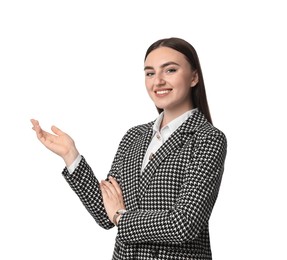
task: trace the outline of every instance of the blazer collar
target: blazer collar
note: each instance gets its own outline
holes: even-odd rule
[[[208,122],[207,121],[207,120],[203,114],[203,113],[198,110],[197,110],[180,126],[178,130],[183,134],[187,134],[196,132],[201,125]]]
[[[159,166],[169,154],[183,146],[187,140],[189,140],[202,124],[206,123],[207,121],[203,114],[199,111],[195,111],[177,130],[175,130],[172,134],[154,155],[154,156],[149,162],[142,173],[140,173],[139,178],[138,195],[140,200],[144,194],[146,189],[147,189],[150,182],[154,173],[155,173]],[[149,130],[149,137],[148,142],[151,138],[151,130]],[[144,153],[146,151],[149,141],[147,145],[144,149]],[[143,154],[140,161],[140,166],[142,162]]]

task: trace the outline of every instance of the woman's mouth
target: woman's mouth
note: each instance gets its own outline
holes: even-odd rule
[[[164,89],[166,90],[159,90],[154,92],[158,95],[165,95],[171,92],[173,90],[169,89]]]

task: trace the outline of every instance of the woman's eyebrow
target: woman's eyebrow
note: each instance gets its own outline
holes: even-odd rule
[[[170,65],[175,65],[179,66],[179,64],[175,62],[169,61],[171,62],[167,62],[161,65],[160,68],[162,68],[166,67]],[[153,69],[155,69],[151,66],[146,66],[145,65],[144,70]]]

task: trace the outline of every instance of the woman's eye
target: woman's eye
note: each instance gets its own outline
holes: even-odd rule
[[[146,76],[149,77],[153,76],[154,74],[154,72],[146,72]]]
[[[177,71],[175,68],[169,68],[171,69],[167,69],[167,73],[173,73]]]

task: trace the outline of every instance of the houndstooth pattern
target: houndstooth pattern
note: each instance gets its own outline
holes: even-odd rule
[[[117,179],[122,188],[125,204],[128,212],[123,215],[119,222],[118,229],[113,256],[113,260],[137,259],[142,260],[150,259],[199,260],[208,260],[212,259],[209,236],[208,222],[217,197],[224,168],[227,144],[225,135],[219,130],[207,122],[202,113],[197,111],[179,127],[159,149],[141,174],[142,161],[152,136],[152,128],[153,122],[131,128],[124,136],[120,143],[112,164],[109,174]],[[100,226],[106,229],[110,229],[114,226],[107,217],[103,204],[98,181],[83,156],[81,161],[75,172],[71,176],[65,168],[63,174],[69,184],[79,197],[84,205]]]

